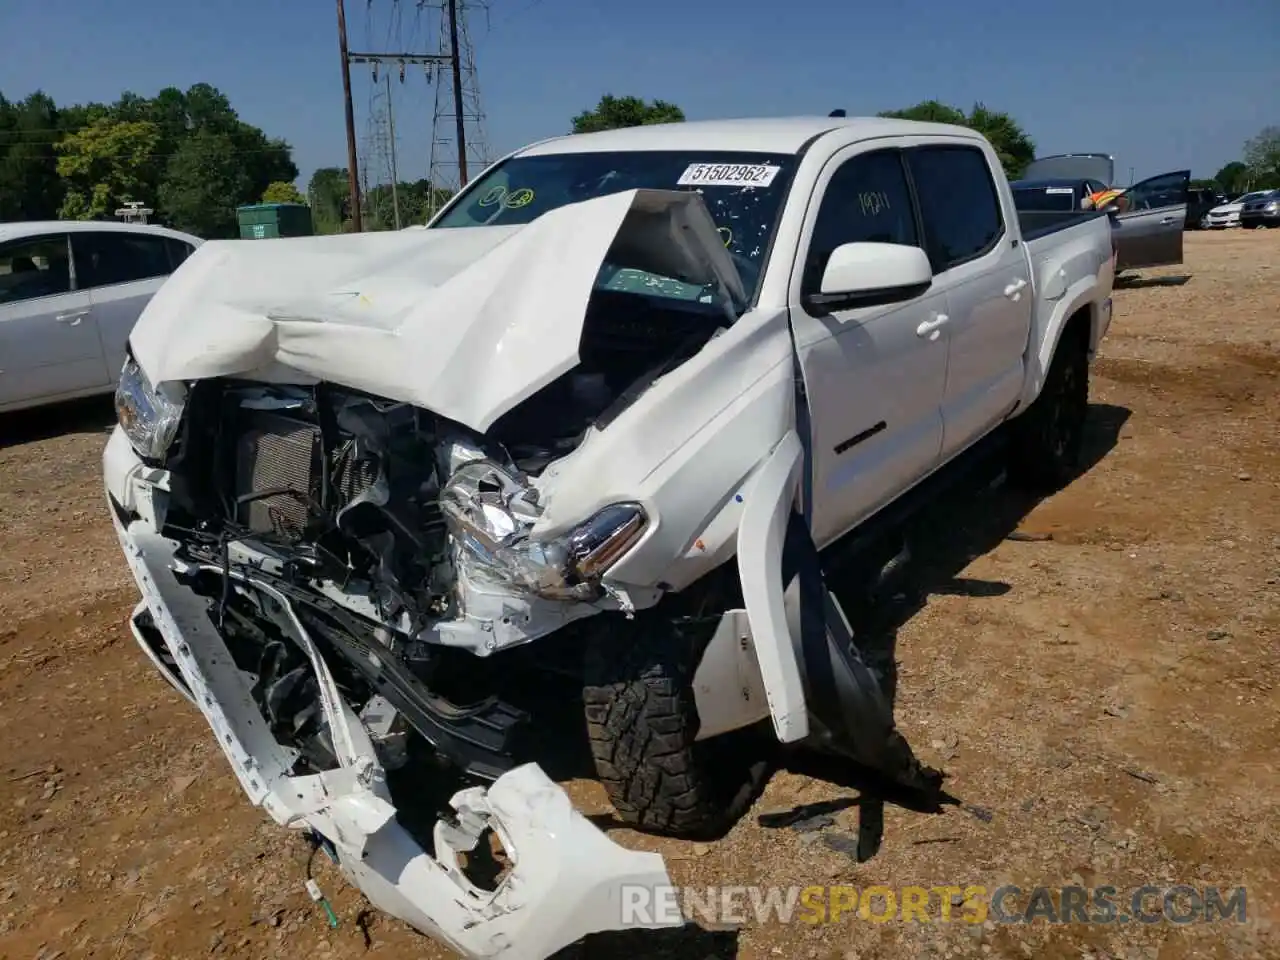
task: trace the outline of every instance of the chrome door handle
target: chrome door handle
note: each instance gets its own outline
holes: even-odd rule
[[[1160,224],[1165,225],[1173,223],[1178,219],[1172,216],[1162,218],[1159,222]]]
[[[1021,290],[1028,284],[1025,279],[1020,278],[1005,287],[1003,291],[1004,295],[1009,298],[1015,300],[1019,299]]]
[[[944,314],[936,314],[931,320],[925,321],[919,324],[916,331],[917,336],[922,337],[927,337],[931,340],[936,340],[939,334],[940,328],[949,322],[949,317]]]
[[[59,322],[73,326],[79,325],[80,321],[90,312],[87,310],[82,310],[55,315],[55,319]]]

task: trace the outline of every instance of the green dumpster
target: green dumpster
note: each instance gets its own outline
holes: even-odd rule
[[[282,203],[269,203],[241,206],[237,210],[241,239],[260,239],[286,237],[313,236],[314,232],[310,207],[304,204]]]

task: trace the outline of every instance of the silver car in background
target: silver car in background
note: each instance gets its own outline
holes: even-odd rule
[[[90,221],[0,222],[0,413],[81,397],[112,393],[124,362],[127,339],[142,310],[167,277],[203,242],[200,238],[156,225]]]
[[[1220,229],[1239,226],[1241,211],[1245,203],[1265,197],[1269,191],[1255,191],[1244,195],[1232,201],[1213,207],[1203,218],[1200,225],[1205,229]]]

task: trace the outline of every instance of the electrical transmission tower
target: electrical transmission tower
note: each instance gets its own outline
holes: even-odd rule
[[[425,11],[439,14],[439,38],[437,50],[429,53],[401,52],[352,52],[348,46],[345,0],[337,0],[338,34],[343,81],[348,150],[348,168],[353,226],[357,232],[363,229],[361,194],[368,195],[367,171],[359,160],[351,93],[351,64],[372,64],[376,85],[378,64],[398,65],[402,84],[407,65],[420,65],[426,70],[428,82],[436,84],[429,176],[432,187],[429,210],[434,215],[445,195],[457,190],[490,162],[473,47],[468,22],[468,12],[479,8],[487,11],[486,0],[413,0],[418,16]],[[380,161],[388,153],[394,207],[398,207],[395,196],[397,183],[394,124],[388,78],[386,94],[385,117],[371,121],[365,154],[376,153]],[[392,0],[392,8],[398,8],[399,0]]]
[[[440,9],[438,48],[447,61],[430,66],[435,88],[435,102],[428,177],[432,185],[430,212],[433,216],[445,198],[444,194],[456,192],[491,162],[474,54],[468,22],[469,9],[488,9],[481,0],[445,0]]]

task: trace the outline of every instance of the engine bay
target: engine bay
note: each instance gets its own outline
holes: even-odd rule
[[[507,649],[552,632],[538,644],[537,669],[575,674],[570,626],[599,612],[620,609],[591,572],[637,536],[646,521],[636,504],[604,509],[562,542],[541,543],[528,536],[540,513],[539,473],[609,424],[659,377],[699,351],[723,326],[724,314],[709,304],[600,290],[592,298],[577,365],[495,422],[484,435],[430,411],[326,382],[298,386],[216,377],[192,383],[177,436],[165,459],[170,491],[162,534],[177,543],[189,588],[208,601],[210,618],[253,683],[253,697],[279,737],[300,749],[300,761],[322,768],[333,760],[312,677],[301,654],[272,623],[278,616],[246,575],[287,597],[301,623],[333,664],[344,696],[356,709],[394,720],[385,742],[402,743],[405,722],[440,754],[471,774],[490,779],[511,767],[514,734],[528,715],[502,692],[507,677],[527,676],[526,653]],[[467,661],[501,651],[478,677]]]

